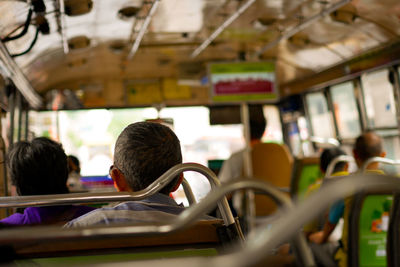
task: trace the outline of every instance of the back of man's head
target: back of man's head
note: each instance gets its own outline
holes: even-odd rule
[[[323,150],[320,157],[320,167],[321,171],[326,172],[329,165],[332,161],[334,159],[337,157],[342,155],[346,155],[346,154],[342,149],[338,148],[328,148]],[[340,162],[335,165],[334,172],[336,172],[343,171],[346,164],[345,162]]]
[[[13,145],[7,155],[7,164],[12,182],[15,186],[19,195],[31,195],[54,194],[59,194],[68,193],[68,189],[66,183],[68,177],[67,158],[65,153],[61,145],[45,137],[40,137],[32,140],[31,142],[23,141],[18,142]]]
[[[355,158],[358,164],[362,164],[367,160],[370,158],[384,156],[383,151],[382,141],[380,137],[372,131],[368,131],[359,136],[356,140],[353,151],[354,155]]]
[[[180,143],[177,137],[172,130],[162,124],[150,122],[139,122],[131,124],[124,129],[119,136],[116,142],[114,154],[114,164],[123,174],[127,183],[132,190],[136,191],[144,189],[172,167],[182,162],[182,157]],[[178,182],[178,177],[168,185],[163,188],[160,192],[168,195]]]
[[[262,137],[264,133],[267,124],[263,111],[263,106],[261,105],[250,105],[249,108],[249,114],[250,120],[249,118],[250,130],[251,140],[260,140]]]

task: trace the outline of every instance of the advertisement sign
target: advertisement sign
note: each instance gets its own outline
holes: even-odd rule
[[[271,62],[234,62],[232,63],[213,63],[209,65],[209,71],[211,90],[211,97],[213,101],[220,102],[235,102],[265,100],[274,101],[278,100],[275,71],[275,63]]]
[[[360,266],[372,266],[376,267],[381,266],[386,266],[386,240],[389,223],[389,215],[393,199],[393,195],[372,195],[365,198],[360,216],[359,238],[360,250],[359,254],[360,262]]]

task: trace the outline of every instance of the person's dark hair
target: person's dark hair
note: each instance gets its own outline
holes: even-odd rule
[[[80,173],[80,162],[78,158],[73,155],[69,155],[67,156],[68,168],[69,172],[74,171],[77,171],[75,172]],[[76,170],[74,170],[72,166],[71,167],[72,163],[74,166],[75,164]]]
[[[137,122],[129,125],[123,130],[116,141],[114,157],[114,165],[124,174],[126,181],[132,190],[136,191],[144,189],[172,167],[182,162],[182,157],[180,144],[179,140],[173,131],[166,126],[158,123],[148,122]],[[160,192],[168,195],[178,181],[178,177],[160,191]]]
[[[261,105],[250,105],[249,108],[249,114],[250,118],[249,122],[250,126],[250,135],[252,140],[260,140],[264,133],[267,124],[263,111],[263,106]]]
[[[347,155],[346,154],[342,149],[338,148],[326,148],[328,149],[324,149],[320,157],[320,169],[324,172],[326,172],[329,165],[332,161],[334,159],[339,156],[343,155]],[[333,172],[336,172],[343,171],[344,168],[346,164],[346,162],[340,162],[336,164]]]
[[[354,151],[357,156],[361,161],[365,161],[370,158],[380,156],[383,150],[381,138],[378,135],[371,131],[368,131],[359,136],[356,140],[354,147]]]
[[[12,182],[15,186],[19,195],[29,195],[60,194],[69,192],[66,184],[68,176],[67,159],[66,155],[61,145],[45,137],[34,138],[31,142],[23,141],[15,143],[8,152],[6,160]]]

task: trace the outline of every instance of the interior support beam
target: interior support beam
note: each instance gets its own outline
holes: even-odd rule
[[[200,46],[195,49],[191,55],[191,58],[194,58],[198,56],[215,38],[226,28],[235,20],[245,11],[257,0],[249,0],[245,3],[234,13],[216,29]]]
[[[40,108],[43,102],[41,97],[39,96],[14,60],[10,56],[8,51],[4,44],[0,40],[0,67],[7,73],[5,73],[13,82],[17,88],[21,93],[30,105],[32,107],[36,109]]]
[[[159,4],[159,1],[161,0],[154,0],[152,4],[151,8],[140,29],[134,43],[133,44],[131,48],[127,58],[128,60],[132,59],[135,54],[137,51],[142,40],[150,22]]]
[[[288,30],[284,32],[276,39],[270,42],[263,47],[255,53],[255,57],[258,58],[264,53],[268,50],[272,48],[281,42],[281,41],[286,40],[307,27],[319,19],[333,12],[341,7],[346,4],[350,2],[350,0],[342,0],[324,9],[319,13],[306,19],[302,22],[291,29]]]

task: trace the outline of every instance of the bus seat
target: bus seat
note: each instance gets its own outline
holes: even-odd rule
[[[289,188],[293,163],[293,159],[286,145],[282,145],[273,143],[260,143],[253,146],[252,151],[253,176],[261,180],[266,181],[279,188]],[[264,216],[271,215],[276,210],[277,206],[272,200],[262,196],[255,195],[256,216]]]
[[[386,253],[386,240],[388,231],[389,221],[393,199],[393,195],[391,191],[384,191],[374,192],[365,192],[355,195],[352,200],[348,221],[348,251],[347,256],[348,266],[373,266],[377,267],[382,266],[387,266]]]
[[[392,208],[392,212],[390,217],[389,228],[387,235],[387,259],[388,267],[400,266],[400,255],[398,252],[400,249],[400,195],[396,194],[393,201]]]
[[[302,199],[308,188],[311,184],[315,183],[316,180],[322,177],[322,174],[320,170],[319,164],[320,160],[319,157],[306,157],[302,158],[295,158],[294,165],[292,175],[290,191],[292,196],[297,199]]]
[[[176,232],[159,235],[130,236],[130,235],[114,237],[103,237],[92,238],[82,237],[71,239],[71,238],[41,242],[40,240],[23,242],[11,243],[16,258],[27,258],[50,257],[70,255],[78,256],[81,255],[105,254],[116,251],[123,252],[135,253],[139,251],[142,252],[168,251],[180,249],[209,248],[217,250],[224,248],[223,247],[228,241],[224,232],[226,228],[223,224],[223,220],[217,219],[213,220],[202,220],[189,227]],[[31,228],[34,230],[35,226]]]

